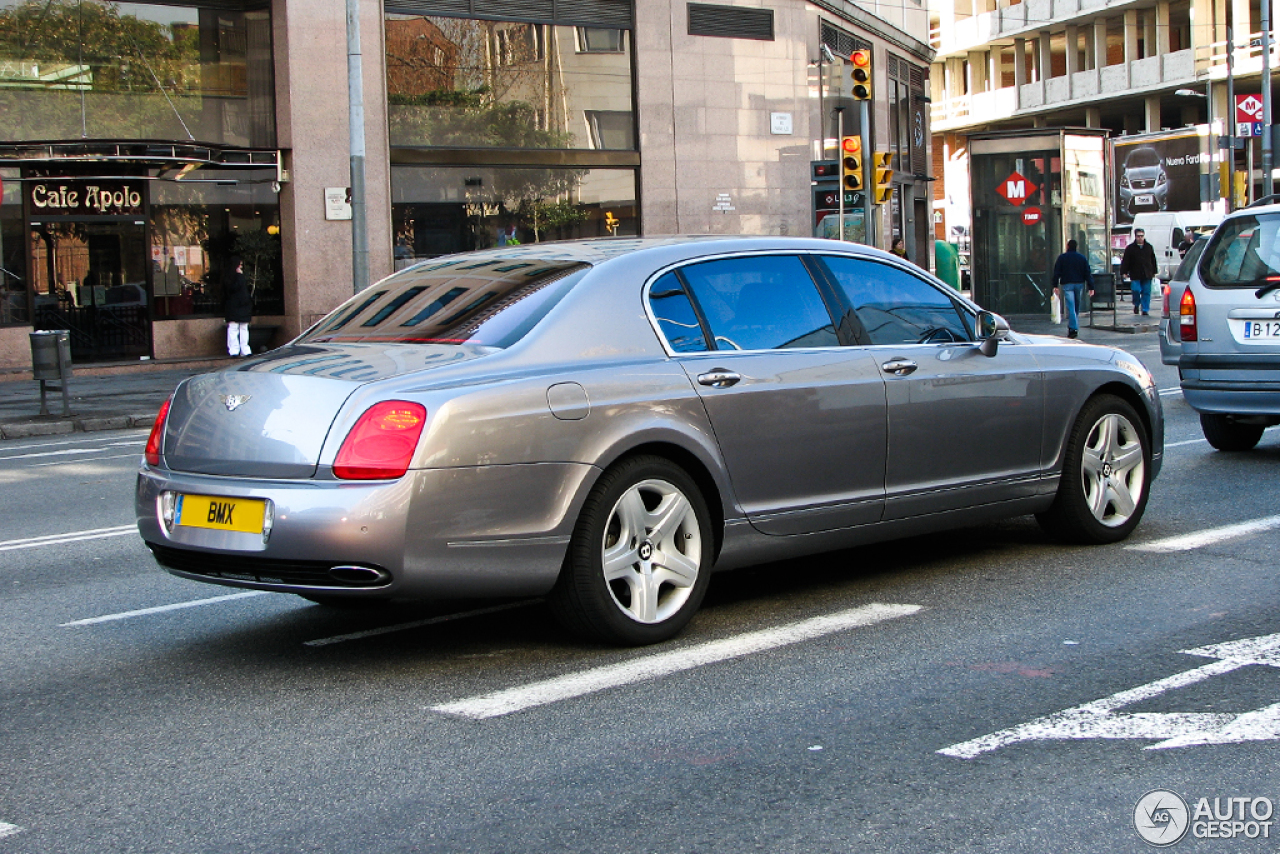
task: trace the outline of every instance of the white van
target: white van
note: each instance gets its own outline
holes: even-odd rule
[[[1189,229],[1208,236],[1222,220],[1223,214],[1216,212],[1192,211],[1140,212],[1134,215],[1131,232],[1140,229],[1144,229],[1146,241],[1154,248],[1158,266],[1158,277],[1165,282],[1170,281],[1182,260],[1178,248]]]

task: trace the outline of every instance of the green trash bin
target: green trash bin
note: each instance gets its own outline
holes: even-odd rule
[[[941,280],[957,290],[961,290],[961,279],[959,265],[959,255],[958,248],[953,244],[940,240],[935,240],[935,256],[936,274]]]

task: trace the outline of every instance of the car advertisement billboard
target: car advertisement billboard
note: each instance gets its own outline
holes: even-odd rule
[[[1152,211],[1197,211],[1201,209],[1202,163],[1208,164],[1207,136],[1197,129],[1172,135],[1123,137],[1113,140],[1116,224],[1129,224],[1136,213]]]

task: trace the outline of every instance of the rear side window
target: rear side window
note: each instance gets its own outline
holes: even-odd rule
[[[651,286],[649,296],[650,306],[662,332],[673,350],[679,353],[708,351],[707,340],[693,306],[681,280],[675,273],[667,273]]]
[[[837,284],[856,313],[871,343],[879,346],[910,343],[936,343],[971,340],[971,334],[955,302],[939,289],[926,281],[896,267],[876,261],[824,255],[823,260]]]
[[[1260,287],[1270,281],[1280,281],[1280,214],[1244,215],[1226,220],[1217,230],[1204,251],[1200,265],[1201,280],[1210,288]]]
[[[839,346],[838,337],[829,312],[804,263],[797,256],[751,256],[698,263],[683,268],[678,272],[701,310],[713,335],[714,350],[760,350]]]
[[[381,342],[467,344],[505,348],[521,339],[582,277],[589,268],[588,264],[507,258],[487,260],[461,256],[411,267],[380,283],[376,291],[355,295],[299,339],[301,343],[372,343]]]
[[[1184,282],[1190,280],[1191,274],[1209,242],[1202,238],[1196,240],[1188,249],[1172,279],[1175,282]]]

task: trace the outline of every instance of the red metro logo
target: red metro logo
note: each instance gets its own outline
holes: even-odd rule
[[[1015,170],[997,188],[997,192],[1013,205],[1020,206],[1025,202],[1040,188]]]

